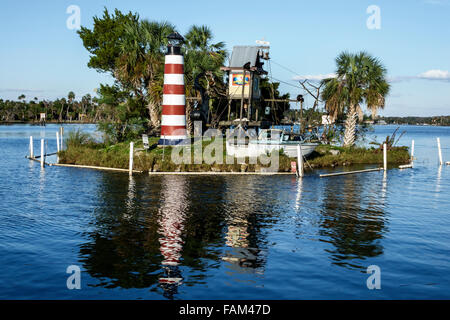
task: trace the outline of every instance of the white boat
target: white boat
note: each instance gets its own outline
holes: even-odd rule
[[[248,143],[244,143],[244,139],[232,139],[228,138],[226,144],[226,151],[228,155],[236,157],[257,157],[263,154],[269,154],[273,152],[282,150],[284,154],[290,157],[297,157],[297,147],[300,143],[302,154],[305,157],[311,154],[320,143],[313,143],[292,139],[295,137],[282,130],[276,129],[263,129],[260,133],[257,139],[248,139]]]

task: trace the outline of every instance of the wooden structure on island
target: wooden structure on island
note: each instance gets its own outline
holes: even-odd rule
[[[267,75],[269,73],[262,68],[264,64],[263,60],[268,60],[269,56],[268,51],[270,46],[234,46],[230,61],[229,66],[220,68],[227,73],[227,97],[228,101],[227,106],[227,121],[220,121],[219,126],[229,126],[235,124],[244,124],[254,126],[261,126],[260,118],[261,106],[260,100],[261,96],[260,85],[261,76]],[[234,121],[232,121],[232,115],[234,115]]]

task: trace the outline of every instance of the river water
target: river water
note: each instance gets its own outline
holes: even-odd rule
[[[39,139],[46,136],[48,153],[56,150],[55,133],[58,127],[54,125],[43,127],[23,125],[0,126],[0,266],[0,299],[446,299],[450,298],[450,166],[438,166],[437,137],[441,139],[444,160],[450,161],[450,127],[403,126],[400,131],[406,131],[399,143],[408,146],[414,138],[416,160],[414,169],[400,170],[394,168],[386,173],[376,172],[320,179],[317,174],[328,170],[308,172],[300,182],[293,176],[151,176],[144,174],[130,177],[125,173],[115,173],[76,168],[48,167],[42,170],[39,163],[27,160],[29,135],[35,138],[35,154],[40,154]],[[369,276],[366,269],[373,264],[379,267],[381,289],[369,290],[366,283]],[[68,290],[68,266],[78,266],[81,271],[81,289]],[[396,126],[375,126],[374,136],[380,141],[393,132]],[[95,131],[94,126],[82,126],[85,131]],[[67,125],[65,133],[78,127]]]

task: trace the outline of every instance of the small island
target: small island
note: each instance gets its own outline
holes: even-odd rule
[[[204,161],[200,164],[174,164],[171,158],[172,146],[158,147],[158,137],[150,137],[148,150],[144,149],[142,140],[135,140],[134,165],[134,170],[145,172],[251,172],[259,173],[264,172],[267,165],[249,163],[249,159],[234,159],[234,164],[220,163],[209,164]],[[66,164],[125,169],[129,169],[129,159],[130,143],[126,142],[110,145],[93,141],[88,135],[80,132],[72,132],[67,140],[67,148],[59,153],[59,163]],[[339,147],[325,144],[317,147],[304,164],[306,170],[322,168],[330,168],[339,166],[362,165],[383,165],[383,150],[379,147],[364,148],[360,147]],[[407,147],[396,147],[389,146],[388,153],[388,164],[393,165],[406,164],[410,162],[410,156]],[[298,160],[279,152],[279,167],[278,172],[291,172],[291,162]],[[214,140],[201,142],[203,149]],[[225,140],[223,141],[224,159],[226,147]],[[192,160],[195,155],[192,148]]]

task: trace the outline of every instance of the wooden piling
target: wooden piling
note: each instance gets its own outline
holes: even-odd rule
[[[440,138],[437,138],[438,151],[439,159],[439,164],[441,165],[443,164],[442,153],[441,149]]]
[[[63,150],[63,141],[64,129],[61,125],[60,130],[60,150]]]
[[[133,172],[133,161],[134,147],[134,143],[132,142],[130,142],[130,146],[129,161],[129,175],[131,176]]]
[[[99,170],[112,171],[129,172],[129,169],[119,168],[102,167],[94,166],[81,165],[65,164],[49,164],[49,166],[66,167],[78,168],[93,169]],[[133,170],[134,173],[142,173],[142,171],[137,170]]]
[[[414,158],[414,148],[415,144],[414,140],[412,140],[411,149],[411,165],[413,164]]]
[[[41,160],[41,167],[44,168],[45,166],[45,159],[44,144],[44,139],[41,139],[41,158],[40,156]]]
[[[33,136],[30,136],[30,140],[29,144],[30,144],[29,146],[30,158],[34,158],[34,151]]]
[[[300,142],[297,146],[297,155],[298,165],[297,174],[299,177],[303,177],[304,175],[303,158],[301,148]]]
[[[60,151],[59,136],[59,132],[56,132],[56,136],[57,152],[56,163],[59,163],[59,157],[58,155]]]
[[[321,174],[320,177],[327,177],[336,176],[352,174],[359,173],[370,172],[375,171],[379,171],[384,169],[382,168],[375,168],[371,169],[360,170],[352,171],[342,172],[326,174]]]
[[[385,142],[383,145],[383,159],[384,167],[383,165],[384,171],[387,171],[387,145]]]

